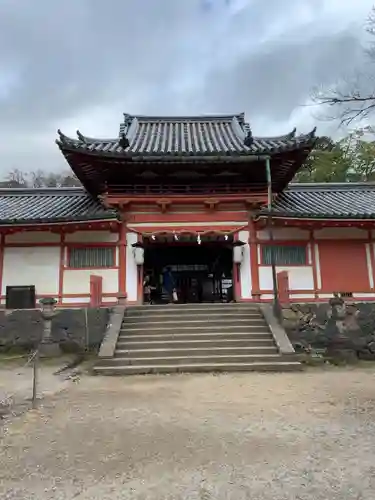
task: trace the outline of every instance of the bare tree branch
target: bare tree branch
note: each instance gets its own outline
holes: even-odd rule
[[[331,120],[339,119],[340,123],[346,126],[369,117],[375,111],[375,78],[375,5],[369,14],[366,25],[366,30],[371,38],[368,46],[364,51],[368,59],[369,63],[365,74],[361,74],[353,75],[352,81],[348,81],[344,79],[331,89],[323,88],[319,90],[315,89],[312,94],[312,99],[314,104],[318,104],[330,108],[335,108],[336,115],[325,117]]]

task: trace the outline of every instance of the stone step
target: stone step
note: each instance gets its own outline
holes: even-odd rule
[[[123,323],[134,322],[142,324],[145,322],[157,322],[172,321],[176,320],[188,322],[192,320],[192,318],[196,320],[213,320],[238,321],[236,320],[260,321],[265,322],[264,318],[259,313],[249,312],[209,312],[201,311],[192,313],[186,312],[178,312],[172,311],[169,313],[137,315],[125,315]]]
[[[189,312],[198,311],[246,311],[259,313],[259,307],[243,303],[244,304],[238,303],[209,303],[193,304],[177,304],[155,305],[147,305],[131,306],[127,308],[127,314],[134,314],[134,315],[146,313],[147,314],[152,311],[153,314],[157,312],[163,313],[167,313],[171,311]]]
[[[140,341],[138,340],[150,341],[161,340],[159,341],[174,340],[199,340],[204,339],[209,340],[232,339],[246,339],[250,340],[263,339],[273,339],[272,334],[268,331],[261,332],[255,331],[240,330],[231,332],[227,332],[219,330],[201,330],[195,329],[191,332],[170,330],[164,331],[139,331],[134,332],[122,331],[118,338],[118,341]]]
[[[133,321],[126,321],[122,323],[121,331],[130,331],[135,329],[148,331],[161,329],[162,330],[172,329],[175,330],[197,329],[218,328],[229,328],[231,329],[241,327],[248,327],[249,330],[262,329],[268,330],[267,324],[261,320],[257,320],[249,321],[248,319],[230,320],[217,318],[213,319],[206,319],[198,319],[184,320],[180,321],[175,319],[160,321],[147,321],[143,322]]]
[[[199,315],[210,314],[248,314],[256,316],[262,316],[259,310],[253,309],[247,309],[243,307],[231,308],[224,307],[210,308],[204,308],[194,309],[186,308],[180,309],[173,307],[169,307],[166,309],[144,309],[133,311],[129,309],[126,310],[126,316],[129,317],[141,318],[144,316],[167,316],[171,314],[181,314],[185,316]]]
[[[139,365],[135,366],[129,365],[115,365],[111,366],[110,364],[98,366],[94,368],[94,373],[105,375],[125,375],[148,374],[177,373],[191,373],[214,372],[230,372],[253,371],[275,372],[296,371],[301,371],[303,367],[299,362],[289,361],[280,361],[276,362],[256,362],[234,363],[197,363],[153,365]]]
[[[120,335],[125,334],[137,333],[141,334],[164,333],[168,334],[175,333],[202,333],[215,332],[219,331],[223,333],[232,334],[239,332],[244,332],[249,334],[254,333],[269,333],[268,325],[228,324],[217,324],[213,323],[203,324],[197,324],[194,326],[184,323],[183,325],[153,326],[149,326],[146,328],[139,326],[128,325],[120,330]]]
[[[166,358],[173,357],[179,357],[200,356],[227,355],[274,354],[278,354],[277,349],[275,345],[268,345],[270,346],[232,347],[228,346],[220,347],[193,347],[181,348],[177,346],[176,348],[164,348],[164,347],[149,349],[127,349],[121,348],[115,350],[115,358],[125,358],[130,357],[143,358],[162,357]]]
[[[193,339],[187,340],[185,337],[177,340],[175,339],[153,340],[144,339],[138,340],[122,340],[118,342],[116,348],[120,350],[123,349],[149,349],[166,348],[171,349],[175,348],[184,349],[192,348],[223,347],[245,347],[262,346],[266,347],[275,345],[272,339],[254,339],[256,340],[230,338],[202,339]]]
[[[174,356],[164,357],[166,356],[152,357],[116,357],[111,359],[110,361],[106,360],[104,364],[113,366],[122,365],[138,365],[145,366],[149,365],[188,364],[215,363],[223,364],[224,363],[230,363],[265,362],[276,362],[284,360],[278,353],[273,353],[271,354],[257,354],[235,355],[214,355]]]

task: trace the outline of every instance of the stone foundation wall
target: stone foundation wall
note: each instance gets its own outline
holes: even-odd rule
[[[94,349],[98,348],[104,336],[109,317],[110,308],[89,308],[85,309],[59,309],[52,321],[52,338],[61,345],[61,349],[65,352],[77,352],[85,348]],[[30,350],[37,344],[41,337],[43,328],[43,322],[40,310],[18,310],[8,311],[4,310],[0,312],[0,352],[9,352],[19,350]]]
[[[336,297],[325,303],[303,304],[293,304],[287,307],[283,307],[283,325],[297,353],[304,353],[313,357],[320,357],[324,359],[337,359],[354,362],[359,359],[368,360],[375,360],[375,303],[345,303],[343,299]]]

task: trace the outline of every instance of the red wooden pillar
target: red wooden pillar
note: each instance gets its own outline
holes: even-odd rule
[[[279,297],[280,303],[288,305],[290,303],[289,290],[289,285],[288,272],[286,271],[282,271],[277,273],[277,282]]]
[[[2,232],[0,235],[0,295],[2,296],[3,282],[3,278],[4,260],[4,254],[5,240],[5,236]]]
[[[103,279],[101,276],[91,275],[90,278],[90,306],[93,307],[98,307],[102,305],[102,298],[103,300],[102,291],[102,283]]]
[[[368,232],[369,248],[369,252],[371,267],[373,269],[369,269],[369,277],[371,272],[372,275],[372,279],[374,284],[375,282],[375,263],[374,246],[374,242],[372,236],[372,232],[370,229]],[[373,285],[372,289],[374,289],[375,288]]]
[[[118,292],[120,296],[126,296],[126,260],[127,238],[127,229],[126,222],[122,220],[120,226],[118,248],[118,258],[119,262],[118,263],[119,267],[118,278],[119,282],[118,283]]]
[[[65,233],[62,232],[60,235],[60,250],[59,271],[58,293],[58,303],[61,305],[63,302],[63,288],[64,290],[63,282],[64,278],[65,258]]]
[[[254,300],[260,300],[260,286],[259,275],[258,252],[258,248],[257,241],[256,230],[254,222],[250,216],[248,225],[249,229],[249,237],[250,257],[250,261],[252,296]]]
[[[310,236],[309,240],[311,255],[311,260],[313,276],[314,295],[316,299],[318,296],[318,272],[316,258],[316,251],[315,246],[314,233],[312,229],[310,232]]]
[[[236,263],[233,260],[232,276],[233,274],[233,299],[238,302],[241,298],[241,291],[240,270],[240,264]],[[239,236],[236,232],[233,236],[233,240],[234,242],[238,241]],[[233,258],[233,250],[232,252],[232,260]]]
[[[143,292],[144,271],[144,265],[141,265],[137,266],[137,303],[142,304],[143,304],[143,297],[144,299]],[[142,243],[143,242],[143,238],[142,234],[138,234],[138,243]]]

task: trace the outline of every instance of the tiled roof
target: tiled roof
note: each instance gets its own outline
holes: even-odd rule
[[[62,150],[79,150],[87,153],[114,156],[133,156],[147,157],[170,156],[238,156],[272,154],[299,149],[313,144],[315,137],[315,130],[308,134],[296,136],[296,129],[288,134],[276,137],[253,137],[248,123],[245,122],[244,114],[218,116],[214,115],[183,117],[168,117],[134,116],[124,114],[124,121],[120,126],[120,134],[118,138],[110,139],[88,138],[77,131],[77,139],[67,137],[60,131],[57,143]]]
[[[116,211],[107,209],[81,188],[7,189],[0,189],[0,225],[11,224],[28,224],[79,221],[93,221],[117,219]],[[298,184],[290,185],[283,193],[278,196],[273,205],[273,217],[280,217],[307,218],[375,219],[375,184],[367,183],[328,184]],[[263,216],[268,213],[263,209],[259,216]]]
[[[282,193],[277,197],[273,204],[273,208],[272,212],[274,216],[282,217],[305,218],[334,218],[357,219],[375,219],[375,183],[326,183],[324,184],[297,184],[291,185]],[[262,210],[261,215],[266,214],[266,210]]]
[[[0,224],[31,223],[50,222],[81,221],[91,221],[116,218],[116,213],[104,207],[81,188],[61,188],[29,189],[17,188],[5,189],[0,189]]]

